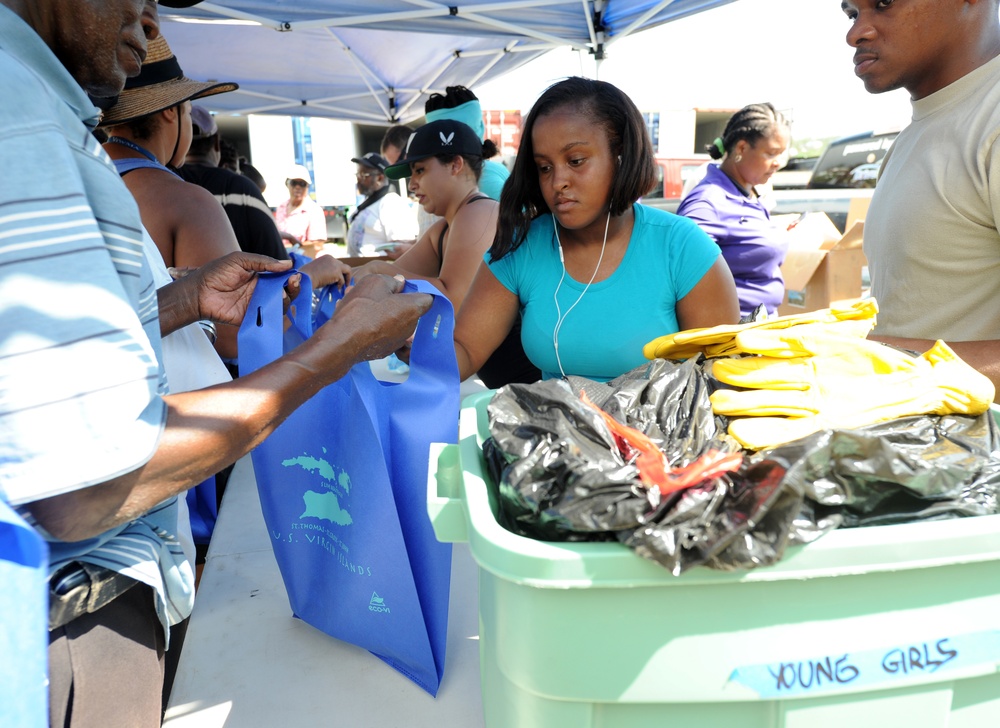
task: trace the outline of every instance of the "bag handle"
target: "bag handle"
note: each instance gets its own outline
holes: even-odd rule
[[[302,273],[296,269],[295,272],[301,273],[300,288],[300,293],[292,302],[289,309],[288,315],[293,327],[301,336],[303,340],[310,338],[314,332],[315,328],[313,320],[313,288],[311,279],[308,274]]]
[[[410,358],[410,371],[408,379],[403,383],[408,389],[426,386],[440,387],[440,382],[459,381],[457,362],[454,351],[454,332],[455,320],[453,306],[447,296],[429,282],[421,280],[406,280],[403,291],[407,293],[419,292],[432,295],[434,300],[430,309],[419,319],[414,337]]]
[[[457,362],[454,355],[454,310],[450,301],[441,291],[426,281],[406,281],[403,293],[426,293],[433,296],[434,300],[429,311],[420,318],[415,332],[407,388],[420,387],[422,382],[432,382],[435,387],[442,381],[458,380]],[[252,299],[240,331],[239,348],[244,352],[244,338],[248,347],[245,355],[256,362],[271,362],[283,355],[283,332],[282,289],[294,270],[281,273],[263,273],[259,275]],[[308,304],[295,306],[290,317],[297,332],[306,339],[332,316],[334,306],[345,294],[335,285],[326,286],[319,292],[320,304],[314,322],[312,310],[312,285],[308,275],[302,274],[301,293],[294,301]],[[263,329],[260,336],[243,336],[243,331],[253,326]]]
[[[458,378],[457,365],[454,355],[454,309],[449,299],[438,289],[428,282],[420,280],[406,280],[402,293],[426,293],[435,297],[431,309],[420,318],[414,337],[413,347],[410,359],[410,376],[406,382],[433,379],[440,381]],[[336,284],[324,287],[317,295],[320,303],[315,316],[315,328],[319,327],[332,317],[336,304],[345,294]]]
[[[318,328],[327,322],[333,316],[337,303],[342,299],[346,292],[347,287],[342,288],[335,284],[330,284],[320,289],[316,294],[319,304],[314,314],[313,319],[314,329]]]
[[[241,371],[244,371],[244,361],[250,366],[245,372],[253,371],[283,356],[283,318],[282,291],[288,279],[295,271],[291,270],[279,273],[260,273],[257,277],[255,288],[238,335],[238,348]],[[302,277],[304,288],[309,289],[309,298],[305,299],[311,301],[311,283],[304,274]],[[254,328],[261,329],[260,333],[251,335]],[[301,332],[298,324],[297,329]]]
[[[313,308],[314,290],[310,276],[300,270],[314,259],[295,251],[289,251],[289,256],[293,263],[293,270],[300,273],[302,279],[300,289],[300,294],[293,303],[289,313],[289,317],[295,330],[300,334],[303,340],[308,339],[321,324],[316,322]],[[308,305],[295,305],[298,301],[309,302]],[[332,285],[320,290],[320,295],[328,288],[336,288]]]

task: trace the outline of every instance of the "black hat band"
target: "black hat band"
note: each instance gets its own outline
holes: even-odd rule
[[[183,77],[183,73],[175,56],[166,59],[143,65],[139,75],[126,81],[125,89],[135,89],[179,79]]]

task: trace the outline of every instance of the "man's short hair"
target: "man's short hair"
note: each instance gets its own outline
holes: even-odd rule
[[[235,145],[224,138],[220,138],[220,161],[219,166],[225,167],[239,172],[239,154],[238,149]]]
[[[404,149],[410,136],[414,131],[411,127],[404,125],[393,125],[387,129],[382,139],[380,146],[380,151],[384,151],[389,146],[395,147],[401,150]]]

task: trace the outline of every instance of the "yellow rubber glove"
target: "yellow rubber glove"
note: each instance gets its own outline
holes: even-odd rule
[[[746,448],[756,450],[789,442],[824,429],[850,429],[910,415],[933,414],[979,414],[987,410],[996,395],[991,381],[959,358],[944,342],[939,341],[919,358],[871,341],[820,333],[795,335],[791,332],[773,331],[748,334],[742,343],[770,355],[714,361],[713,374],[720,382],[747,389],[743,391],[719,390],[710,395],[714,412],[736,418],[730,424],[729,433]]]
[[[830,322],[804,323],[778,329],[752,328],[737,333],[730,341],[706,346],[704,350],[707,358],[731,356],[743,353],[755,353],[783,357],[813,354],[804,347],[799,354],[791,353],[791,342],[819,333],[865,340],[874,326],[874,317],[862,319],[846,319]],[[770,340],[757,337],[758,333],[767,336],[773,334],[777,334],[782,343],[776,350],[769,351],[765,342]]]
[[[832,324],[845,321],[854,321],[856,328],[868,324],[863,337],[874,327],[878,308],[876,299],[868,298],[850,304],[806,313],[783,316],[763,321],[732,325],[723,325],[709,328],[691,329],[656,338],[645,345],[643,351],[645,358],[686,359],[703,352],[707,357],[725,356],[741,351],[734,344],[735,337],[743,331],[781,329],[810,324]]]

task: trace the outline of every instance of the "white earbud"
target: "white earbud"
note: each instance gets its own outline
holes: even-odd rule
[[[556,240],[558,252],[561,264],[565,265],[564,264],[564,252],[562,248],[560,238],[559,240],[558,228],[556,220],[555,215],[552,215],[552,219],[554,234]]]
[[[557,314],[557,321],[553,331],[553,346],[560,373],[565,380],[566,375],[562,365],[559,350],[558,337],[562,326],[567,316],[580,302],[594,281],[599,271],[605,251],[611,214],[609,209],[600,256],[592,276],[575,302],[563,314],[558,299],[558,294],[565,277],[566,272],[563,249],[559,238],[558,227],[554,215],[552,216],[554,232],[562,269],[561,277],[554,291],[553,298]]]

